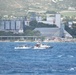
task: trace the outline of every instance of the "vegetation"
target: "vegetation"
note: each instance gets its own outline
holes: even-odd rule
[[[42,0],[3,0],[5,1],[1,0],[0,1],[0,16],[3,18],[15,18],[16,17],[28,15],[29,12],[32,11],[45,11],[46,12],[47,10],[47,13],[51,13],[48,11],[53,11],[54,14],[56,10],[56,12],[59,12],[64,10],[68,10],[69,7],[74,7],[76,10],[76,1],[74,0],[64,0],[56,2],[57,3],[52,2],[52,0],[44,0],[46,1]],[[7,15],[7,17],[4,16]],[[44,7],[45,5],[45,9]]]
[[[32,28],[36,28],[47,27],[55,27],[57,26],[53,24],[53,25],[41,23],[39,23],[36,21],[32,21],[31,20],[30,25]]]
[[[68,31],[75,39],[76,37],[76,24],[73,24],[72,28],[69,28],[66,24],[65,27],[66,31]]]
[[[43,15],[53,13],[55,14],[56,12],[60,12],[62,16],[66,18],[65,20],[67,20],[74,19],[76,16],[76,12],[75,10],[71,12],[72,11],[67,11],[69,7],[72,7],[76,9],[76,0],[65,0],[59,1],[55,3],[50,0],[44,0],[46,1],[42,0],[30,0],[32,1],[28,0],[3,0],[5,1],[1,0],[0,1],[0,19],[10,19],[14,18],[14,19],[19,17],[19,19],[22,15],[22,17],[27,15],[28,18],[31,14],[33,15],[33,13],[28,13],[31,12],[39,11],[38,12],[40,13],[42,10],[43,14],[40,15]],[[34,35],[39,36],[40,34],[40,32],[38,31],[33,31],[34,28],[39,27],[55,27],[57,26],[53,25],[52,26],[48,24],[38,23],[36,22],[38,21],[31,21],[30,24],[29,28],[28,26],[24,27],[24,34],[14,34],[11,32],[0,32],[0,35],[18,35],[16,36],[22,35],[26,36],[27,35],[32,36],[36,36]],[[76,36],[76,29],[75,25],[73,25],[73,29],[70,29],[66,24],[66,29],[69,33],[73,35],[73,37],[76,37],[75,34]],[[44,12],[45,10],[45,14]]]
[[[41,35],[39,31],[27,30],[23,33],[21,34],[15,34],[12,32],[8,32],[0,31],[0,36],[40,36]]]
[[[60,15],[64,15],[62,16],[73,18],[71,17],[76,17],[76,11],[64,11],[60,13],[62,14]]]

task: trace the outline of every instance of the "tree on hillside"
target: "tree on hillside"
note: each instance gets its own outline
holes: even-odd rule
[[[30,26],[35,27],[37,26],[37,21],[35,20],[30,22]]]

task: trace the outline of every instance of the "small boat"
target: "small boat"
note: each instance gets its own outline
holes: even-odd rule
[[[31,49],[31,47],[26,45],[21,45],[14,48],[15,49]]]
[[[39,43],[37,43],[37,44],[33,46],[23,45],[18,46],[13,49],[46,49],[51,48],[53,47],[45,44]]]
[[[45,44],[39,43],[38,43],[32,48],[35,49],[46,49],[51,48],[53,47]]]

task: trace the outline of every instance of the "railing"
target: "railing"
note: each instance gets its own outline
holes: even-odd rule
[[[0,36],[0,40],[4,40],[2,41],[7,40],[13,41],[16,40],[32,40],[33,41],[38,40],[42,40],[43,38],[43,36]]]

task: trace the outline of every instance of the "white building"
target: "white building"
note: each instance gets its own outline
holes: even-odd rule
[[[42,21],[42,18],[40,18],[36,17],[37,22],[41,22],[45,24],[50,24],[51,25],[56,24],[60,29],[61,19],[61,15],[57,13],[58,14],[51,14],[46,16],[46,21]]]
[[[28,21],[24,21],[24,25],[29,26],[29,19]]]
[[[73,22],[69,21],[68,24],[69,28],[73,29],[72,28],[72,26]]]
[[[36,16],[36,21],[42,21],[42,17],[40,16]]]
[[[55,25],[59,27],[60,29],[61,25],[61,16],[58,12],[55,16]]]

